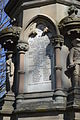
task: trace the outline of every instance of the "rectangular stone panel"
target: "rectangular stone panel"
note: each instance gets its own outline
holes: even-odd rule
[[[28,42],[29,42],[29,50],[30,51],[26,52],[25,59],[25,77],[24,88],[24,92],[32,92],[43,91],[47,91],[51,90],[51,81],[52,83],[51,76],[51,65],[52,63],[50,62],[53,62],[53,49],[50,43],[50,41],[48,37],[47,36],[43,36],[43,37],[34,38],[30,38]]]

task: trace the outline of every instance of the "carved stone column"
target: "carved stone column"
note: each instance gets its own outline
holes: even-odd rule
[[[59,35],[57,36],[55,36],[52,41],[51,40],[53,47],[54,45],[55,59],[55,67],[56,81],[56,85],[55,89],[56,87],[55,91],[55,95],[54,95],[56,102],[63,102],[64,99],[62,98],[66,96],[65,95],[62,89],[63,89],[62,86],[62,70],[61,63],[60,59],[61,59],[60,53],[61,47],[63,43],[63,36]]]
[[[61,36],[58,37],[58,36],[54,38],[55,42],[55,49],[56,63],[56,67],[55,65],[56,73],[56,89],[62,89],[62,85],[61,76],[61,72],[62,68],[60,64],[60,51],[61,47],[60,42],[61,44],[62,40]]]
[[[24,57],[25,53],[28,49],[28,47],[29,47],[27,42],[21,41],[19,41],[17,46],[18,52],[19,63],[18,66],[18,78],[19,86],[18,93],[23,93],[24,89],[24,72],[25,74],[24,69]]]

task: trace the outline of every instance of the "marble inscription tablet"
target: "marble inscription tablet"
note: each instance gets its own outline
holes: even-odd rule
[[[51,59],[53,59],[53,50],[51,45],[48,36],[45,36],[41,37],[29,38],[28,43],[29,41],[29,50],[30,51],[26,52],[25,57],[25,75],[24,88],[24,92],[34,92],[43,91],[47,91],[51,90],[51,80],[52,82],[51,77]]]

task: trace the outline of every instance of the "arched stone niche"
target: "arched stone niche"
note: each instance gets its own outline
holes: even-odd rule
[[[25,53],[25,57],[24,60],[25,64],[24,69],[25,69],[24,82],[24,92],[33,92],[48,91],[52,91],[50,90],[55,89],[55,75],[54,71],[55,61],[54,47],[52,46],[51,42],[50,42],[53,37],[53,36],[57,35],[57,29],[54,23],[48,18],[44,16],[37,16],[32,19],[25,29],[23,33],[24,33],[24,40],[26,40],[28,42],[29,46],[29,50]]]

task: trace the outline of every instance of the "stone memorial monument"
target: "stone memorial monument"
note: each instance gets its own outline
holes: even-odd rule
[[[80,4],[79,0],[21,0],[9,0],[8,4],[6,5],[5,10],[11,19],[11,25],[4,29],[0,31],[0,44],[5,51],[7,51],[5,59],[6,67],[5,81],[0,80],[0,96],[3,89],[2,81],[8,85],[4,88],[6,89],[5,95],[0,98],[0,120],[41,120],[80,120]],[[0,72],[0,79],[2,76]],[[0,61],[2,60],[0,57]]]

